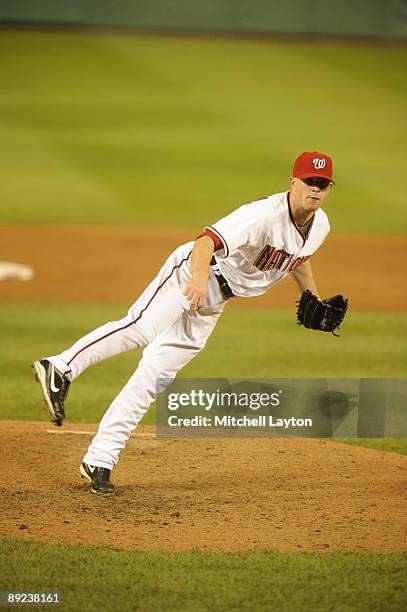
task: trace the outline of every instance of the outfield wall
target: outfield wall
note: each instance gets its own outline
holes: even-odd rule
[[[403,0],[299,0],[209,0],[202,2],[186,0],[70,0],[0,0],[0,22],[75,25],[90,27],[134,27],[144,29],[162,29],[256,33],[287,34],[311,36],[362,37],[407,40],[407,3]]]

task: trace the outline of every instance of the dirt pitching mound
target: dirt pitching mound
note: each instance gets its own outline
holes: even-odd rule
[[[59,430],[46,422],[1,421],[0,438],[3,461],[1,492],[1,537],[39,540],[48,543],[81,543],[122,547],[128,549],[207,550],[230,551],[257,549],[274,549],[294,551],[403,551],[407,550],[405,494],[403,483],[406,474],[407,458],[399,455],[314,439],[224,439],[164,440],[155,438],[153,427],[140,427],[129,442],[113,475],[118,494],[105,498],[92,494],[79,476],[78,467],[92,435],[96,430],[96,425],[67,424]]]

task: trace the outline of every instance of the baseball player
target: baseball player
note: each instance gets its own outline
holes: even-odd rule
[[[327,326],[327,304],[320,300],[311,267],[310,257],[326,239],[330,229],[327,217],[321,207],[334,186],[331,157],[321,152],[304,152],[296,159],[290,182],[290,190],[265,197],[242,206],[209,227],[194,241],[179,246],[166,261],[156,277],[131,307],[123,319],[107,323],[83,337],[62,353],[33,363],[34,374],[41,387],[43,398],[52,420],[59,426],[65,417],[64,404],[70,384],[88,367],[110,357],[140,346],[145,347],[138,367],[105,413],[80,467],[80,475],[89,481],[92,493],[113,494],[114,486],[110,480],[111,470],[117,464],[120,451],[162,388],[156,389],[156,379],[173,380],[179,371],[203,349],[228,301],[240,296],[249,297],[260,295],[290,274],[296,282],[304,299],[312,295],[313,304],[323,307],[321,318],[316,325],[307,323],[303,314],[298,322],[314,328],[329,331],[338,328],[343,316]],[[310,310],[306,301],[302,311]],[[313,316],[318,311],[312,307]]]

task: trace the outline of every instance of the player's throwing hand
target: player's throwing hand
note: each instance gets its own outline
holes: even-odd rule
[[[190,302],[192,309],[196,310],[202,306],[203,306],[208,294],[208,274],[200,276],[196,275],[192,276],[190,280],[187,283],[183,293]]]

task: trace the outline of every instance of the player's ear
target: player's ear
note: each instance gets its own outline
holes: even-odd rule
[[[296,182],[296,178],[294,177],[290,177],[290,187],[292,188],[294,187]]]

